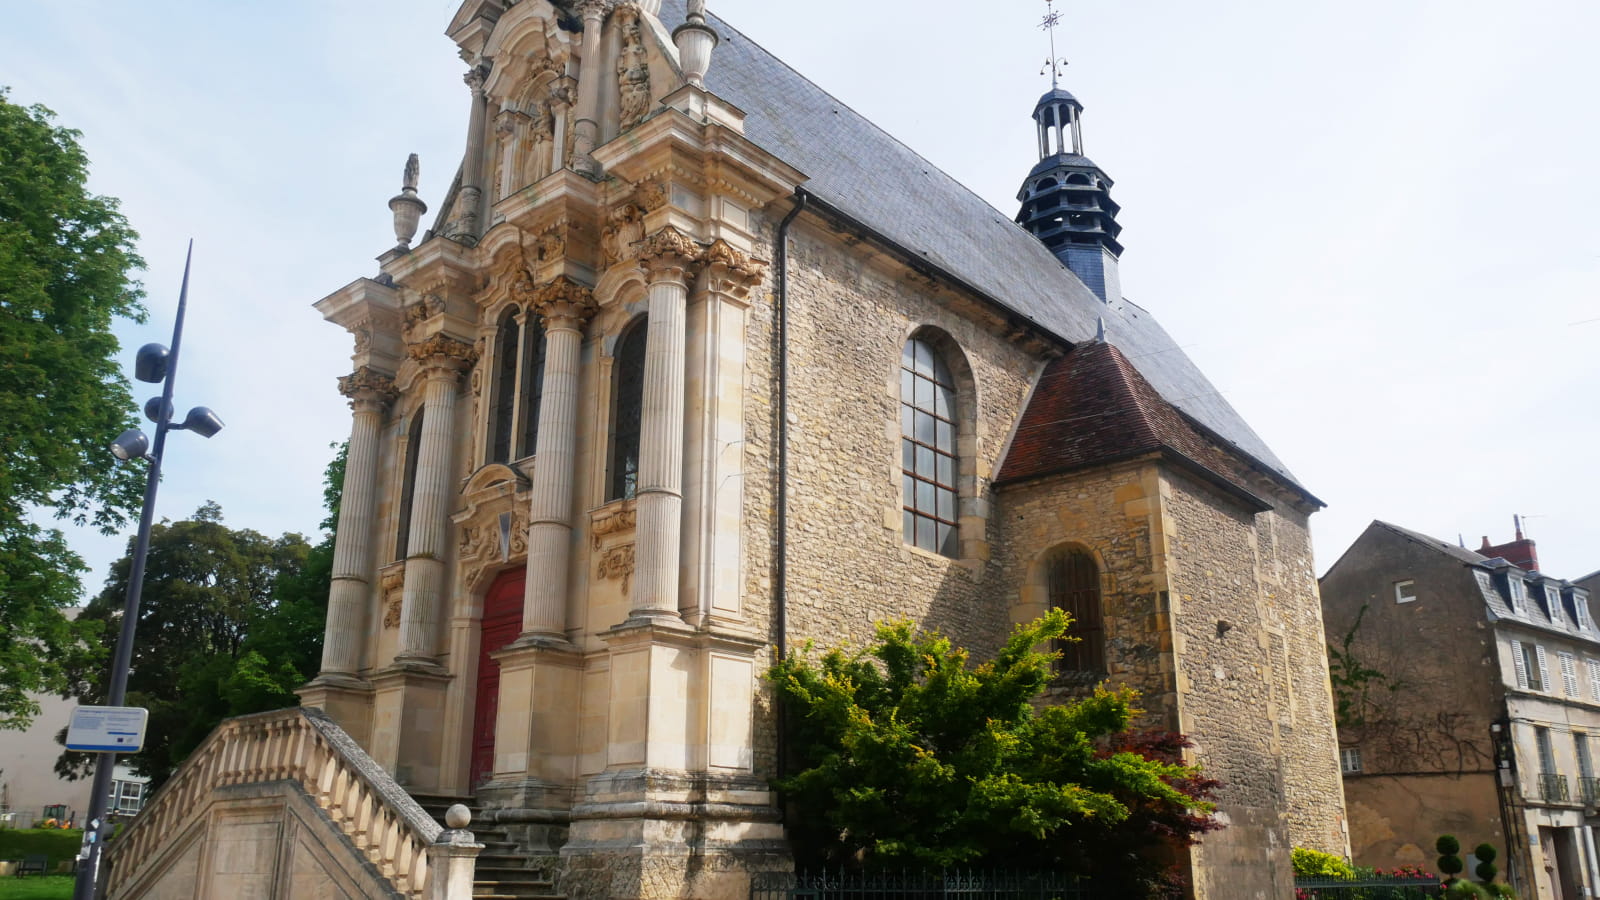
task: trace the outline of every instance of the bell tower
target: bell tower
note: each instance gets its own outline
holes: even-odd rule
[[[1031,114],[1037,126],[1039,160],[1026,177],[1017,197],[1022,205],[1015,221],[1037,238],[1105,303],[1121,299],[1117,262],[1123,248],[1117,239],[1121,229],[1115,218],[1120,208],[1109,196],[1112,179],[1084,154],[1081,121],[1083,105],[1069,92],[1059,86],[1059,74],[1066,61],[1056,57],[1053,36],[1060,14],[1051,9],[1040,25],[1050,33],[1052,55],[1045,63],[1052,76],[1052,89],[1040,98]]]

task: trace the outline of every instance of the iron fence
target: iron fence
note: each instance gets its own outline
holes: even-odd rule
[[[750,900],[944,900],[949,897],[958,900],[1129,900],[1062,873],[964,870],[947,870],[936,872],[914,871],[863,873],[823,872],[766,872],[753,874]]]
[[[1296,900],[1420,900],[1444,896],[1440,881],[1433,878],[1370,877],[1345,880],[1331,877],[1296,877]]]

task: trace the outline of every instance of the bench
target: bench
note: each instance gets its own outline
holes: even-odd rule
[[[15,874],[18,878],[31,873],[43,876],[47,871],[48,861],[46,855],[31,855],[25,857],[17,866]]]

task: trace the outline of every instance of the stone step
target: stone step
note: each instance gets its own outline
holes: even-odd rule
[[[528,867],[528,859],[509,838],[504,830],[492,824],[477,822],[482,810],[477,808],[473,798],[442,795],[412,794],[413,798],[431,816],[442,824],[447,810],[456,803],[462,803],[472,810],[474,822],[467,827],[473,831],[475,841],[485,846],[477,858],[473,895],[476,900],[566,900],[566,895],[558,893],[547,871]]]

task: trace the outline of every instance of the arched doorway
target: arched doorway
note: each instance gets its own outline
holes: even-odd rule
[[[521,630],[526,569],[519,567],[500,574],[490,586],[484,600],[478,663],[469,784],[473,789],[493,776],[496,721],[499,697],[500,666],[490,655],[515,640]]]

